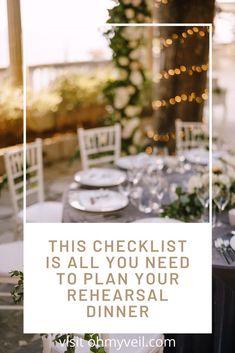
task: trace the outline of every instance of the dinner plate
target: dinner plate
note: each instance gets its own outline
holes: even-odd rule
[[[234,251],[235,249],[235,236],[234,234],[230,240],[230,245]]]
[[[174,219],[166,218],[154,217],[151,217],[147,218],[139,219],[133,222],[134,223],[182,223],[181,221]]]
[[[209,151],[205,149],[196,148],[194,149],[188,150],[183,153],[185,157],[190,163],[204,165],[208,165],[209,163]]]
[[[149,161],[149,155],[148,155],[145,153],[141,153],[137,155],[134,155],[126,156],[119,158],[116,162],[116,164],[119,168],[127,170],[141,168],[147,165]]]
[[[157,165],[157,164],[160,160],[164,161],[164,158],[163,158],[159,156],[149,155],[145,153],[141,153],[136,155],[125,156],[120,158],[116,161],[116,165],[120,168],[126,170],[136,169],[140,169],[146,167],[150,165]]]
[[[90,190],[70,191],[68,199],[69,203],[73,208],[84,211],[91,212],[110,212],[119,210],[126,207],[129,202],[127,197],[116,191],[105,189],[99,189],[97,190]]]
[[[122,183],[126,180],[126,174],[123,172],[119,170],[104,168],[93,168],[86,170],[77,172],[74,177],[75,181],[81,184],[86,186],[97,187],[109,187],[118,185]]]

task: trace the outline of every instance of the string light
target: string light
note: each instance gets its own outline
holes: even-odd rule
[[[148,131],[147,136],[149,136],[150,132],[152,137],[149,139],[151,139],[155,142],[168,142],[171,138],[175,139],[175,133],[171,132],[173,133],[159,134],[158,132],[154,132],[153,130],[150,131]],[[145,150],[146,153],[151,154],[153,153],[153,149],[152,146],[147,146]]]
[[[157,82],[163,79],[169,79],[171,76],[180,75],[183,73],[188,74],[192,77],[193,73],[201,73],[204,71],[208,71],[208,64],[203,64],[201,65],[193,65],[189,67],[184,66],[186,65],[182,65],[179,67],[170,69],[157,74],[156,80]]]
[[[154,110],[157,110],[163,107],[168,107],[172,105],[178,104],[183,102],[187,102],[188,101],[190,103],[194,101],[199,104],[200,104],[204,103],[202,102],[208,100],[208,89],[205,89],[201,95],[196,95],[196,93],[194,92],[192,92],[189,94],[184,93],[180,95],[177,95],[174,97],[169,98],[168,101],[164,100],[156,100],[152,102],[152,106]],[[147,137],[151,138],[153,137],[149,136]]]
[[[155,0],[154,6],[157,8],[161,7],[159,6],[162,5],[167,5],[169,2],[169,0]]]
[[[189,35],[193,35],[194,33],[192,29],[188,29],[187,32]]]
[[[171,97],[166,100],[164,99],[154,100],[152,103],[153,110],[157,110],[163,108],[168,108],[168,107],[183,103],[190,103],[194,102],[197,104],[201,104],[208,99],[208,89],[205,89],[200,96],[194,92],[178,94],[174,97]],[[160,48],[163,49],[167,48],[171,46],[176,42],[184,44],[187,39],[197,35],[200,39],[207,38],[206,34],[210,32],[210,27],[202,27],[194,26],[186,29],[180,33],[173,33],[167,38],[160,38]],[[154,82],[158,82],[163,79],[167,80],[176,75],[188,74],[190,76],[208,71],[208,63],[204,63],[206,64],[188,66],[184,65],[180,65],[179,67],[171,68],[158,73]],[[151,130],[147,132],[147,137],[155,142],[162,142],[167,143],[171,139],[176,139],[175,133],[160,134]],[[159,8],[161,4],[167,4],[169,0],[155,0],[155,6]],[[145,150],[147,154],[152,154],[153,150],[152,146],[147,146]]]
[[[153,153],[153,148],[151,146],[147,146],[145,149],[145,152],[150,155]]]
[[[161,46],[161,48],[166,48],[174,44],[174,42],[179,41],[183,44],[186,39],[192,37],[193,35],[197,35],[202,38],[205,37],[206,37],[206,33],[207,33],[210,31],[209,26],[207,29],[203,30],[198,28],[199,27],[194,26],[194,27],[188,29],[180,34],[174,33],[171,36],[171,38],[163,39],[165,38],[160,38]]]

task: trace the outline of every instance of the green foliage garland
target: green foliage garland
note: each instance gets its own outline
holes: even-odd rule
[[[145,28],[141,26],[112,26],[104,33],[109,42],[109,46],[113,53],[112,58],[114,66],[117,72],[117,80],[109,80],[103,91],[107,102],[109,115],[107,120],[107,124],[112,124],[115,122],[121,122],[123,129],[123,150],[129,153],[135,153],[139,151],[140,143],[140,136],[138,136],[138,132],[140,124],[140,117],[143,107],[143,101],[142,92],[147,80],[144,66],[141,61],[142,49],[145,43]],[[150,22],[151,14],[146,0],[118,0],[113,8],[109,10],[109,18],[108,23],[146,23]]]

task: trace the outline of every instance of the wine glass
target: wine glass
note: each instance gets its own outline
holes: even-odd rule
[[[230,198],[230,192],[228,188],[224,185],[214,185],[213,188],[213,200],[219,211],[219,214],[224,211],[229,202]],[[218,221],[218,217],[216,217],[215,224],[215,226],[219,227],[224,225],[219,219]]]
[[[170,185],[169,192],[169,197],[171,202],[173,202],[177,200],[178,198],[176,191],[178,187],[179,189],[180,185],[175,183],[171,183]]]
[[[161,208],[162,202],[165,195],[168,190],[168,184],[166,180],[166,179],[161,176],[158,175],[157,179],[155,184],[149,185],[150,186],[150,190],[152,201],[152,208],[155,213],[159,213],[162,211]]]
[[[168,156],[166,159],[166,167],[167,165],[166,172],[167,174],[171,174],[177,170],[178,161],[177,157],[173,156]]]
[[[207,212],[209,205],[209,189],[208,185],[207,185],[196,189],[196,194],[198,199],[203,207],[203,211],[204,211],[202,215],[202,222],[208,222],[208,212]]]
[[[152,212],[153,208],[150,189],[148,184],[141,180],[138,184],[134,185],[131,190],[129,197],[131,202],[134,207],[138,208],[139,211],[147,214]]]
[[[186,159],[183,153],[182,153],[176,158],[178,159],[178,163],[177,172],[181,174],[184,174],[185,172],[185,165]]]
[[[150,165],[145,176],[144,177],[144,182],[148,185],[149,191],[149,196],[151,200],[152,205],[152,209],[155,211],[158,211],[160,207],[159,201],[157,195],[157,185],[159,181],[159,168],[155,165]]]
[[[127,197],[129,196],[131,189],[132,185],[130,181],[129,181],[127,177],[126,180],[119,185],[118,188],[119,192],[123,195]]]
[[[128,170],[126,174],[126,180],[118,186],[119,192],[124,195],[128,197],[130,194],[131,190],[133,187],[133,186],[138,184],[142,177],[144,173],[144,168],[133,168],[129,170]]]
[[[142,177],[144,173],[144,168],[133,168],[127,171],[127,177],[128,181],[134,185],[138,183]]]
[[[162,201],[168,189],[168,183],[165,178],[161,177],[159,177],[158,180],[158,182],[156,186],[156,193],[159,200],[160,201]]]
[[[161,173],[164,167],[164,161],[162,157],[156,157],[155,161],[155,165],[156,169],[159,173]]]
[[[159,167],[156,165],[150,165],[147,169],[145,174],[144,177],[145,182],[149,184],[151,186],[153,186],[157,184],[159,176]]]
[[[165,160],[168,155],[169,155],[167,147],[154,147],[153,154],[154,158],[152,162],[152,166],[161,174],[165,164]]]

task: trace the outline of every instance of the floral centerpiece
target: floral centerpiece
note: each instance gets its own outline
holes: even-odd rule
[[[235,156],[234,156],[230,154],[227,154],[224,156],[213,165],[213,170],[212,179],[213,187],[214,189],[218,188],[223,189],[227,189],[230,195],[229,200],[227,207],[230,208],[234,206],[235,206]]]
[[[209,172],[208,168],[203,172],[193,176],[189,179],[186,190],[180,187],[179,186],[176,190],[175,200],[169,205],[165,206],[162,216],[178,219],[186,222],[198,220],[202,216],[204,208],[203,201],[203,197],[208,199],[209,191]],[[218,209],[217,203],[215,200],[218,194],[222,191],[226,191],[228,195],[228,200],[224,203],[224,207],[231,208],[235,206],[235,155],[227,154],[213,163],[212,176],[212,187],[214,202],[214,206]]]

